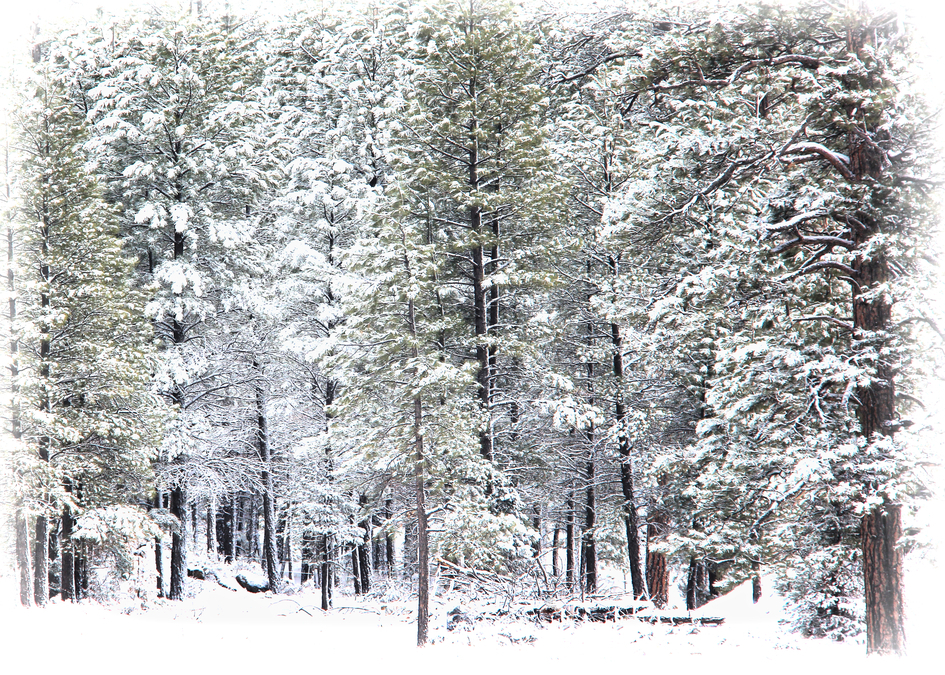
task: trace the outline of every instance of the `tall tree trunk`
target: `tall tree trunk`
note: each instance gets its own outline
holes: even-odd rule
[[[414,404],[415,416],[415,495],[418,530],[418,623],[417,642],[418,646],[424,646],[428,638],[429,606],[429,561],[427,519],[425,507],[424,464],[422,428],[422,409],[420,397],[416,396]]]
[[[414,476],[415,488],[415,505],[418,533],[417,557],[418,561],[418,601],[417,642],[418,646],[424,646],[428,638],[429,610],[429,555],[427,517],[425,505],[425,460],[423,442],[423,409],[421,397],[419,393],[414,396],[413,405]],[[408,329],[414,340],[412,355],[415,360],[419,359],[419,350],[416,344],[417,330],[414,304],[412,298],[408,303]]]
[[[479,365],[477,374],[478,390],[480,405],[488,420],[486,428],[479,432],[480,442],[480,453],[485,459],[491,462],[493,458],[493,440],[491,412],[493,374],[490,365],[490,348],[488,344],[488,291],[485,286],[486,267],[485,248],[482,243],[483,235],[482,210],[479,205],[473,204],[468,209],[469,230],[474,234],[476,243],[472,251],[472,264],[474,330],[476,338],[476,357]],[[468,152],[468,184],[472,190],[480,188],[478,124],[475,118],[471,123]],[[470,96],[475,91],[476,83],[472,82]],[[487,486],[487,490],[491,491],[491,486]]]
[[[574,558],[575,536],[575,504],[572,493],[569,493],[567,501],[566,546],[566,582],[570,590],[573,591],[575,579],[575,562]]]
[[[229,539],[228,562],[235,562],[238,556],[239,546],[238,538],[239,516],[239,503],[238,495],[234,493],[231,497],[230,501],[229,520]]]
[[[35,519],[34,552],[33,568],[34,574],[34,598],[37,605],[45,605],[49,598],[49,570],[48,541],[49,535],[47,519],[44,513],[40,513]],[[41,360],[40,375],[43,380],[48,380],[50,373],[48,360],[50,352],[50,343],[48,329],[44,327],[44,336],[40,342],[40,354]],[[48,462],[51,439],[47,436],[42,436],[39,442],[39,457],[41,461]],[[44,395],[41,405],[42,412],[51,413],[49,397]],[[48,227],[44,227],[43,253],[44,259],[48,253],[47,245],[48,235]],[[43,294],[41,303],[45,311],[49,309],[49,294]],[[41,270],[41,278],[48,282],[49,274],[48,267],[44,264]],[[47,500],[47,495],[43,494],[43,502]]]
[[[206,538],[207,552],[212,555],[217,551],[216,530],[216,497],[212,493],[207,499],[206,522]]]
[[[390,521],[393,515],[393,499],[387,499],[385,506],[385,520],[387,524],[385,531],[386,559],[388,578],[393,578],[394,574],[395,557],[394,540],[392,533],[390,531]]]
[[[166,596],[172,600],[182,600],[186,573],[186,540],[184,536],[186,527],[184,490],[182,485],[177,485],[171,490],[170,513],[177,518],[180,529],[172,535],[170,584]],[[171,342],[175,345],[182,345],[186,340],[186,329],[175,316],[171,321]],[[173,243],[173,257],[175,261],[182,259],[185,247],[185,232],[175,229]],[[178,383],[174,383],[169,396],[179,411],[184,409],[184,391]],[[184,200],[182,186],[178,186],[176,195],[179,202]],[[185,462],[184,457],[177,457],[174,462]]]
[[[710,570],[710,565],[703,561],[691,556],[687,581],[687,610],[695,610],[707,603],[714,595],[714,571]]]
[[[9,350],[10,358],[10,428],[12,438],[16,441],[22,437],[17,396],[19,387],[17,382],[18,374],[18,342],[16,330],[17,305],[16,304],[14,229],[11,223],[7,229],[7,279],[10,338]],[[29,516],[20,498],[15,506],[16,550],[20,601],[23,606],[31,606],[33,598],[32,569],[29,550]],[[11,195],[9,157],[9,141],[5,147],[6,175],[8,179],[6,185],[7,202],[10,203]]]
[[[699,608],[698,588],[699,578],[698,580],[699,568],[697,560],[693,557],[690,558],[687,580],[686,593],[686,604],[687,610],[694,610]]]
[[[32,570],[29,547],[29,520],[23,507],[17,509],[15,518],[16,536],[16,552],[19,582],[20,602],[25,608],[32,604],[33,596]]]
[[[753,572],[752,581],[752,596],[753,604],[757,604],[762,598],[762,588],[759,563],[752,561],[752,568]]]
[[[189,506],[191,525],[191,531],[192,543],[196,549],[198,532],[198,509],[196,500],[192,500]]]
[[[559,528],[557,523],[554,524],[552,547],[552,576],[557,579],[559,572],[559,555],[560,533],[561,529]]]
[[[255,491],[247,494],[248,507],[246,511],[246,529],[248,545],[248,557],[257,559],[262,567],[266,566],[262,548],[259,543],[259,496]],[[264,515],[264,530],[265,528],[265,513]],[[264,496],[266,491],[264,487]]]
[[[171,492],[170,511],[178,520],[180,527],[172,536],[171,565],[170,586],[167,598],[173,600],[182,600],[186,575],[186,556],[185,552],[186,540],[185,495],[182,487],[178,484]]]
[[[902,584],[902,555],[897,545],[902,531],[900,506],[885,499],[862,517],[861,525],[862,561],[865,588],[867,641],[867,653],[903,653],[905,649]],[[884,229],[883,224],[874,222],[868,214],[856,213],[861,226],[852,229],[857,255],[852,266],[857,275],[852,304],[854,340],[868,340],[871,349],[880,354],[884,346],[876,343],[889,329],[891,322],[891,307],[885,293],[870,293],[887,282],[892,276],[889,263],[881,251],[865,252],[871,238]],[[879,356],[867,385],[857,389],[858,413],[861,434],[869,443],[891,434],[897,417],[895,398],[895,374],[889,360]],[[881,178],[888,161],[881,148],[881,133],[865,126],[865,117],[859,105],[851,105],[847,111],[850,118],[847,135],[849,165],[855,182]],[[847,48],[850,53],[862,54],[873,41],[873,29],[865,25],[862,16],[852,14],[847,32]],[[862,88],[861,82],[851,82],[852,88]],[[879,144],[870,140],[871,136],[880,138]],[[868,483],[867,488],[872,491],[877,487]]]
[[[622,338],[619,326],[615,323],[611,323],[611,335],[613,354],[613,372],[617,389],[615,399],[615,416],[618,429],[618,449],[621,459],[620,470],[622,491],[624,496],[625,524],[633,595],[636,600],[646,596],[645,582],[641,568],[639,525],[639,518],[635,502],[630,439],[626,427],[626,408],[623,398],[622,385],[624,374],[622,351]]]
[[[597,567],[595,534],[596,516],[596,487],[595,483],[596,477],[595,464],[592,454],[586,463],[586,477],[587,483],[585,509],[585,524],[582,542],[583,575],[584,581],[583,588],[589,594],[596,592],[597,588]]]
[[[874,509],[863,517],[862,526],[863,565],[865,580],[866,615],[867,625],[867,653],[902,653],[905,647],[902,602],[902,566],[901,553],[896,545],[901,535],[901,515],[899,506],[886,504]]]
[[[358,554],[358,547],[354,546],[351,550],[350,555],[352,576],[355,595],[361,595],[362,593],[360,566],[360,562]]]
[[[258,456],[263,466],[262,470],[264,523],[264,532],[263,553],[269,586],[273,593],[281,593],[281,579],[279,573],[276,550],[275,531],[276,525],[273,483],[271,471],[271,452],[270,447],[262,379],[263,375],[261,365],[254,357],[253,367],[257,374],[258,379],[255,386],[257,423],[256,435]]]
[[[659,523],[650,522],[647,527],[647,542],[646,575],[647,588],[649,597],[656,607],[661,609],[666,606],[668,599],[669,576],[666,555],[660,552],[650,550],[650,543],[663,534]]]
[[[280,577],[285,578],[288,572],[288,579],[292,579],[293,573],[291,527],[286,509],[283,509],[283,512],[279,519],[280,524],[281,538],[278,550],[280,562]]]
[[[868,653],[903,653],[905,649],[902,585],[902,555],[897,545],[902,531],[900,506],[886,501],[864,515],[861,524],[862,560],[865,588]],[[869,386],[858,388],[859,409],[858,414],[862,435],[870,442],[884,435],[889,435],[891,426],[896,418],[894,376],[889,361],[879,360]],[[873,335],[888,330],[892,309],[882,296],[866,301],[857,296],[853,300],[854,337]],[[860,287],[865,290],[886,282],[889,276],[888,264],[882,256],[866,260],[858,258],[853,267],[858,270]],[[872,233],[860,233],[863,238]]]
[[[75,598],[78,600],[88,597],[88,566],[87,547],[81,542],[73,542],[74,570],[74,578]]]
[[[320,557],[321,571],[320,569],[321,597],[321,607],[323,611],[328,611],[331,605],[331,594],[332,580],[330,558],[331,543],[329,535],[321,535],[319,539]]]
[[[34,577],[34,595],[35,603],[40,606],[45,605],[49,598],[49,588],[48,541],[49,535],[47,521],[44,515],[40,514],[36,518],[35,522],[33,567]]]
[[[668,526],[666,514],[662,507],[660,494],[668,482],[668,476],[660,475],[657,480],[658,491],[650,503],[648,516],[646,550],[646,579],[649,598],[657,608],[664,608],[668,601],[669,575],[666,555],[661,552],[652,550],[652,544],[658,542],[666,536]]]
[[[60,595],[62,599],[72,601],[76,599],[75,575],[72,537],[74,528],[74,521],[71,510],[68,504],[63,506],[60,531],[60,554],[61,562],[60,585]],[[71,481],[65,480],[65,489],[68,494],[72,492]]]
[[[156,585],[157,597],[161,598],[165,596],[164,581],[163,558],[163,548],[161,538],[155,537],[154,542],[156,581]],[[157,490],[154,500],[154,508],[162,508],[162,493]]]
[[[357,549],[359,561],[359,569],[361,577],[361,592],[365,594],[370,593],[371,583],[371,564],[370,557],[372,538],[371,515],[368,513],[362,521],[360,525],[364,530],[363,539],[363,543],[358,545]],[[367,496],[362,494],[359,498],[359,503],[362,508],[366,506],[368,502]]]

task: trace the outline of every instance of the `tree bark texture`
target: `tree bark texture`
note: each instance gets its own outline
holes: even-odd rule
[[[903,653],[906,646],[903,621],[902,566],[901,554],[896,545],[901,534],[901,511],[897,504],[883,503],[864,516],[861,524],[862,542],[862,563],[864,578],[866,603],[867,653]],[[876,372],[869,385],[858,389],[857,396],[859,402],[858,415],[862,434],[870,441],[891,433],[891,426],[896,418],[894,378],[890,364],[883,359],[876,364]],[[868,302],[855,297],[853,303],[855,335],[862,336],[887,330],[891,317],[891,307],[880,298]],[[860,276],[860,285],[864,290],[887,280],[889,272],[886,260],[882,256],[869,260],[857,260],[854,266]]]
[[[263,496],[264,528],[263,554],[269,586],[273,593],[281,593],[281,580],[278,567],[275,530],[276,526],[273,484],[271,472],[271,455],[263,385],[261,381],[257,381],[255,388],[257,421],[257,446],[258,456],[263,466],[262,473],[262,479],[264,490]],[[254,359],[253,365],[261,380],[262,372],[260,364]]]
[[[32,606],[33,596],[32,569],[29,545],[29,519],[24,508],[18,508],[15,515],[16,538],[16,553],[18,573],[20,603],[25,607]]]
[[[861,525],[862,533],[863,567],[865,579],[866,620],[867,626],[867,653],[903,653],[905,649],[905,637],[903,621],[902,586],[902,556],[897,544],[901,534],[901,515],[899,505],[888,505],[875,509],[864,516]]]
[[[560,534],[561,530],[556,522],[554,526],[552,544],[552,576],[557,579],[559,572],[559,552],[558,552],[560,541]]]
[[[156,586],[157,598],[165,597],[163,559],[163,551],[162,540],[157,537],[154,540]],[[163,508],[163,499],[161,491],[157,490],[154,497],[153,508]]]
[[[361,592],[365,594],[371,591],[371,564],[370,557],[372,540],[371,535],[372,530],[370,513],[368,513],[360,523],[360,527],[364,530],[363,539],[363,543],[358,545],[357,549],[358,555],[359,568],[361,579]],[[362,494],[359,498],[359,503],[362,508],[366,507],[368,503],[367,496]]]
[[[569,495],[566,505],[567,509],[566,538],[566,582],[569,588],[573,591],[575,578],[574,542],[575,536],[575,504],[573,496]]]
[[[664,608],[668,601],[669,575],[666,554],[652,550],[652,544],[656,543],[665,537],[668,529],[667,518],[657,495],[650,503],[647,526],[646,555],[646,577],[647,589],[649,598],[657,608]],[[660,476],[657,481],[658,486],[661,491],[669,480],[666,476]]]
[[[537,534],[535,541],[532,543],[533,557],[538,561],[538,565],[541,566],[540,560],[542,550],[541,537],[541,514],[540,505],[536,503],[533,506],[533,511],[532,524]]]
[[[624,507],[626,513],[625,524],[633,595],[635,599],[643,598],[646,594],[645,582],[641,566],[641,551],[639,531],[639,518],[635,503],[630,439],[625,428],[626,422],[626,406],[623,399],[622,384],[624,373],[621,332],[617,323],[611,323],[611,338],[613,353],[613,373],[617,387],[615,402],[615,418],[619,430],[618,449],[621,459],[620,469],[622,490],[625,502]]]
[[[155,538],[154,543],[155,560],[156,582],[156,591],[159,598],[164,597],[164,580],[162,544],[160,538]]]
[[[189,506],[191,525],[191,533],[192,543],[196,548],[198,533],[198,508],[196,500],[191,501]]]
[[[88,597],[88,589],[89,585],[88,576],[88,545],[81,542],[73,541],[74,577],[75,599],[78,600]]]
[[[864,516],[861,524],[862,560],[865,588],[868,653],[904,653],[905,639],[903,622],[902,559],[897,545],[901,534],[901,511],[899,505],[887,502],[875,507]],[[858,254],[852,265],[858,276],[852,304],[854,338],[871,342],[877,352],[886,344],[881,335],[890,328],[892,309],[884,294],[864,298],[863,294],[888,281],[892,275],[889,262],[881,252],[862,253],[871,237],[884,229],[868,217],[860,219],[867,227],[853,229]],[[862,434],[870,443],[880,435],[892,435],[894,423],[897,419],[894,372],[888,360],[880,356],[876,361],[876,370],[868,385],[857,389],[858,413]],[[881,149],[884,131],[868,128],[851,128],[847,133],[848,155],[854,180],[879,179],[882,175],[889,161]],[[864,25],[861,19],[853,18],[847,32],[848,50],[858,55],[873,42],[873,28]],[[855,125],[862,113],[858,106],[853,106],[847,111]],[[873,336],[879,336],[884,344],[877,344]]]
[[[236,560],[238,555],[238,543],[239,503],[238,496],[234,494],[231,496],[228,514],[229,527],[228,532],[229,536],[227,556],[228,562],[232,562]]]
[[[418,532],[418,608],[417,641],[418,646],[424,646],[428,638],[429,608],[429,561],[427,521],[425,505],[423,438],[421,433],[422,409],[419,395],[415,400],[415,446],[416,450],[415,461],[415,495]]]
[[[656,552],[647,552],[647,559],[646,578],[649,597],[656,607],[661,609],[666,607],[668,599],[669,576],[666,556],[662,553]]]
[[[708,566],[705,561],[692,557],[690,561],[687,583],[686,601],[688,610],[694,610],[704,605],[711,598],[711,584]]]
[[[329,535],[323,535],[319,538],[320,558],[320,579],[321,601],[321,607],[323,611],[327,611],[331,607],[332,585],[332,572],[330,560],[331,542]]]
[[[393,578],[395,566],[395,558],[394,539],[389,530],[385,530],[386,560],[388,578]],[[389,522],[393,515],[393,500],[387,498],[385,508],[385,519]]]
[[[216,521],[216,537],[218,550],[224,557],[224,562],[228,563],[232,563],[234,559],[233,554],[234,538],[233,533],[233,499],[229,497],[224,496],[221,506],[217,510],[215,515]]]
[[[361,595],[362,593],[360,563],[358,552],[358,547],[354,546],[351,550],[350,554],[351,568],[354,591],[354,595]]]
[[[180,528],[172,535],[170,587],[167,597],[172,600],[182,600],[186,575],[185,532],[186,527],[184,490],[181,486],[176,486],[171,492],[170,511],[178,520]]]
[[[34,598],[36,605],[41,606],[45,605],[49,598],[48,536],[49,537],[47,520],[45,516],[40,513],[35,520],[33,563]]]
[[[429,557],[427,517],[425,503],[425,465],[423,427],[423,406],[421,397],[419,393],[413,397],[414,482],[415,494],[415,508],[417,523],[418,603],[417,634],[417,645],[423,647],[428,639],[429,609]],[[412,355],[415,360],[419,358],[419,350],[416,345],[417,329],[414,302],[411,298],[408,302],[408,329],[414,340]]]
[[[586,463],[586,477],[587,483],[585,509],[585,525],[582,539],[583,587],[588,594],[596,592],[597,588],[597,567],[595,534],[596,512],[595,462],[591,457]]]
[[[206,520],[206,538],[207,552],[213,555],[217,550],[217,544],[216,531],[217,527],[216,504],[216,499],[214,495],[210,495],[207,501]]]
[[[75,571],[72,536],[75,523],[69,506],[64,506],[61,517],[60,538],[60,559],[61,563],[60,586],[60,593],[62,600],[76,601]]]

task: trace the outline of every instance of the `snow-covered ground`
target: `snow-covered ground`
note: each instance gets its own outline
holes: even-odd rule
[[[45,609],[0,608],[0,671],[7,673],[85,672],[104,673],[147,673],[170,669],[182,673],[319,672],[327,668],[345,668],[344,672],[431,673],[592,672],[632,672],[652,667],[652,672],[799,673],[942,673],[940,575],[929,558],[916,559],[907,568],[910,654],[905,660],[865,659],[863,643],[837,643],[826,640],[807,640],[785,632],[783,602],[766,587],[763,602],[753,606],[750,586],[744,585],[704,607],[698,615],[726,617],[723,626],[653,625],[630,617],[607,623],[564,621],[543,624],[523,617],[496,617],[492,614],[506,605],[499,601],[471,601],[454,595],[432,599],[431,646],[415,648],[414,603],[396,588],[363,600],[339,594],[331,611],[321,612],[316,591],[307,589],[284,596],[229,590],[209,581],[190,580],[189,597],[182,602],[152,601],[143,609],[140,602],[107,607],[86,601],[76,605],[55,601]],[[446,631],[447,613],[459,603],[474,621],[472,630]]]

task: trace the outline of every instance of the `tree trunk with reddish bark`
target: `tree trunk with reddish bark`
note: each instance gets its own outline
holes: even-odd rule
[[[669,576],[666,555],[660,552],[650,550],[650,544],[662,534],[658,524],[650,521],[647,528],[646,581],[649,598],[657,608],[665,608],[668,598]]]

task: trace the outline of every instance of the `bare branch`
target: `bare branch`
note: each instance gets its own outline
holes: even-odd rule
[[[781,277],[780,280],[786,280],[800,276],[822,271],[830,269],[834,269],[842,272],[851,279],[855,279],[859,277],[859,273],[851,267],[842,263],[834,261],[821,261]]]
[[[855,176],[849,167],[849,157],[841,153],[836,153],[830,150],[821,144],[810,142],[801,142],[792,145],[782,151],[781,155],[802,154],[812,153],[820,156],[825,159],[841,173],[847,180],[854,181]]]
[[[797,238],[785,242],[770,251],[774,254],[779,254],[796,247],[804,245],[824,245],[830,248],[838,246],[851,250],[855,248],[856,244],[852,241],[838,237],[828,236],[807,236],[798,234]]]
[[[794,320],[793,323],[812,321],[825,321],[839,326],[847,330],[852,331],[854,330],[854,325],[831,316],[827,315],[811,315],[813,316],[801,317]]]

